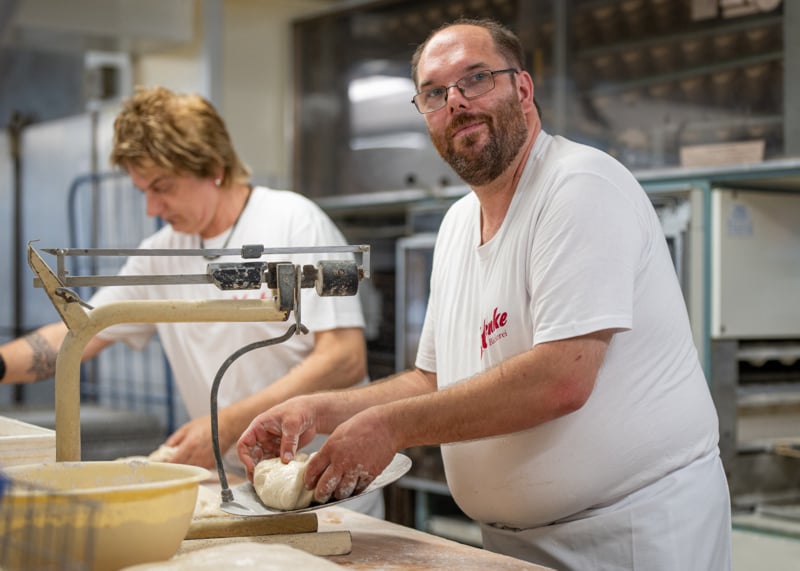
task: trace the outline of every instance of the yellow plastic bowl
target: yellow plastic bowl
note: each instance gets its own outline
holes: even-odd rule
[[[0,538],[4,538],[0,568],[66,568],[73,563],[94,571],[110,571],[136,564],[169,559],[176,553],[190,525],[200,482],[211,476],[207,470],[195,466],[139,461],[115,462],[64,462],[10,467],[3,471],[11,482],[0,504]]]

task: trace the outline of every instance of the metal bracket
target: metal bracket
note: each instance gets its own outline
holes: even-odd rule
[[[80,305],[73,303],[76,299],[80,299],[73,291],[71,296],[64,294],[70,291],[45,262],[36,250],[32,247],[32,242],[28,242],[27,249],[29,265],[42,283],[44,288],[54,307],[70,330],[79,329],[86,323],[87,317]]]
[[[278,297],[278,305],[281,310],[290,310],[294,308],[295,304],[295,287],[297,283],[297,274],[295,266],[289,263],[280,263],[276,265],[276,277]]]
[[[207,268],[207,272],[215,286],[221,290],[260,289],[262,285],[266,280],[264,275],[266,266],[266,262],[234,262],[232,263],[216,263],[208,264]]]

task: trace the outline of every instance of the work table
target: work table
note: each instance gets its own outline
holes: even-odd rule
[[[327,560],[348,569],[367,571],[388,570],[417,571],[436,570],[483,571],[489,569],[496,571],[516,571],[520,570],[543,571],[547,568],[452,541],[417,530],[368,516],[337,505],[316,511],[320,536],[333,535],[349,532],[353,546],[346,554],[325,556]],[[185,540],[179,553],[186,553],[198,549],[236,541],[275,542],[266,538],[255,537],[217,540],[213,539],[203,539]]]
[[[529,570],[545,570],[546,568],[519,560],[455,542],[417,530],[374,518],[342,507],[331,507],[317,512],[320,531],[349,530],[352,536],[352,550],[350,554],[330,557],[331,561],[349,568],[363,570],[420,570],[443,569],[465,571],[490,569],[494,571]]]

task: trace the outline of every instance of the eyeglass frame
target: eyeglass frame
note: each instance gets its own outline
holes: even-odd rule
[[[455,83],[445,86],[441,85],[431,87],[422,91],[418,91],[411,100],[412,103],[420,114],[428,114],[440,110],[446,106],[449,96],[449,92],[452,87],[457,87],[462,96],[469,100],[475,99],[493,90],[497,86],[494,77],[496,74],[507,73],[519,73],[520,70],[516,68],[505,68],[507,69],[493,70],[488,69],[475,71],[460,78]],[[489,73],[492,80],[492,85],[489,89],[474,96],[466,96],[465,89],[458,84],[465,80],[481,73]],[[444,96],[443,103],[440,107],[426,111],[420,110],[416,100],[419,95],[432,91],[437,89],[444,89]]]

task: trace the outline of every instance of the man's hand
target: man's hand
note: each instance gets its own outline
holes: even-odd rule
[[[166,440],[165,444],[176,448],[170,461],[174,463],[190,464],[210,469],[215,469],[215,461],[211,433],[210,416],[205,416],[190,421],[179,428]],[[221,416],[219,416],[219,428],[220,450],[223,455],[235,441],[236,435],[235,430],[228,430]]]
[[[314,500],[321,503],[327,502],[330,498],[343,499],[363,491],[386,467],[392,460],[397,449],[392,431],[381,416],[378,408],[371,408],[360,413],[342,424],[335,430],[320,450],[310,459],[306,468],[304,481],[308,489],[315,488]]]
[[[318,432],[317,413],[313,405],[314,397],[302,396],[291,399],[256,416],[238,440],[237,451],[240,460],[244,466],[249,480],[252,481],[254,468],[262,460],[279,456],[285,464],[293,459],[298,450],[310,442]]]

